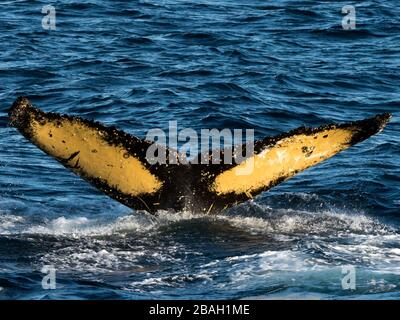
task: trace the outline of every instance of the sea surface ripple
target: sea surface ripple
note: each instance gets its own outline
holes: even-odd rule
[[[56,30],[43,30],[41,9],[48,1],[7,1],[0,2],[0,299],[248,299],[304,298],[317,299],[400,299],[400,117],[400,46],[400,8],[397,1],[356,1],[356,30],[343,30],[341,10],[349,1],[251,0],[151,0],[131,1],[69,0],[55,1]],[[196,216],[188,212],[160,212],[155,216],[131,210],[106,197],[29,143],[8,124],[7,110],[16,97],[24,94],[44,110],[81,116],[113,125],[142,138],[150,128],[168,129],[168,121],[177,121],[179,128],[221,128],[255,129],[257,138],[273,135],[304,125],[311,126],[360,119],[389,111],[394,115],[388,127],[380,134],[301,174],[255,199],[217,216]],[[55,266],[58,288],[49,291],[42,288],[43,266]],[[344,265],[356,269],[356,290],[344,290],[342,284]]]

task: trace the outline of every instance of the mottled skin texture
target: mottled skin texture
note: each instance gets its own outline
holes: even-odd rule
[[[338,125],[334,124],[313,129],[304,127],[277,136],[255,141],[253,155],[241,164],[192,164],[150,164],[146,158],[146,151],[153,142],[145,141],[112,127],[108,127],[96,122],[76,117],[44,112],[32,106],[28,99],[21,97],[16,100],[9,111],[11,125],[15,126],[27,139],[68,168],[114,199],[134,209],[146,210],[153,213],[160,209],[187,210],[195,212],[213,214],[238,203],[251,199],[258,194],[271,188],[300,172],[373,135],[382,130],[390,118],[390,114],[381,114],[372,118]],[[250,171],[246,174],[237,175],[239,169],[250,161],[254,161]],[[246,145],[236,146],[245,154]],[[199,156],[211,159],[212,153]],[[177,154],[175,150],[166,150],[168,156],[170,152]],[[223,159],[224,150],[219,158]]]

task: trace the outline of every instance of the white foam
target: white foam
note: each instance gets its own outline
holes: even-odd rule
[[[133,231],[145,231],[152,227],[152,224],[150,220],[144,221],[135,216],[129,216],[119,217],[111,221],[105,221],[94,219],[89,219],[85,217],[81,217],[67,218],[63,216],[40,225],[34,225],[29,227],[22,231],[22,233],[27,234],[55,235],[76,237],[87,236],[110,235],[112,234]]]
[[[90,219],[86,217],[67,217],[63,216],[53,219],[41,222],[31,222],[29,216],[26,217],[8,214],[0,214],[0,235],[34,234],[60,236],[69,236],[73,237],[107,235],[118,233],[120,234],[134,231],[143,232],[159,225],[162,220],[158,220],[149,215],[138,214],[106,219]],[[167,215],[163,219],[168,222]],[[169,219],[169,221],[173,221],[177,219]]]
[[[228,223],[237,228],[243,229],[253,233],[266,233],[279,236],[281,241],[286,240],[291,240],[293,234],[316,235],[327,236],[331,235],[347,237],[351,234],[366,235],[392,235],[397,234],[393,229],[372,218],[362,214],[350,214],[327,211],[319,212],[314,212],[287,210],[272,210],[268,209],[265,217],[248,217],[233,215],[220,215],[214,216],[194,214],[188,211],[177,212],[159,211],[156,216],[143,213],[138,213],[126,216],[104,219],[81,217],[67,217],[63,216],[40,223],[30,223],[27,217],[7,214],[0,214],[0,234],[34,234],[72,236],[72,237],[106,235],[128,232],[141,232],[182,221],[201,219],[206,223],[214,224],[222,222]]]
[[[117,270],[145,270],[150,265],[157,266],[164,263],[181,263],[182,253],[187,251],[184,244],[177,243],[167,246],[157,247],[157,241],[150,249],[138,242],[128,249],[117,242],[134,233],[140,239],[148,239],[151,243],[153,235],[157,236],[158,229],[182,221],[200,220],[204,223],[228,223],[234,227],[250,233],[264,234],[281,245],[287,243],[278,250],[266,250],[260,253],[235,255],[205,263],[200,269],[204,276],[211,278],[222,269],[229,273],[231,283],[242,285],[253,277],[267,278],[279,271],[289,273],[325,270],[349,262],[386,273],[400,274],[400,236],[396,230],[366,215],[327,211],[321,212],[302,212],[291,210],[275,210],[267,209],[265,217],[248,217],[233,215],[223,215],[215,216],[195,215],[187,211],[176,213],[161,211],[155,216],[138,212],[133,215],[107,218],[67,217],[63,216],[46,221],[39,222],[23,216],[0,214],[0,234],[15,235],[29,235],[33,234],[59,236],[71,238],[74,242],[66,247],[56,249],[43,255],[41,262],[48,264],[54,264],[61,268],[97,272],[113,272]],[[147,258],[146,267],[142,266],[141,257]],[[201,256],[202,252],[191,252],[190,254]],[[100,236],[118,235],[109,239]]]
[[[349,233],[353,232],[369,234],[391,234],[396,231],[388,226],[381,223],[377,220],[360,213],[344,213],[332,211],[311,212],[305,211],[283,210],[275,210],[274,214],[269,214],[266,218],[254,217],[228,216],[217,216],[217,219],[222,219],[229,222],[236,227],[247,228],[253,231],[289,234],[292,233],[317,234],[324,234]]]
[[[0,213],[0,234],[10,234],[16,229],[18,225],[22,224],[25,220],[25,218],[21,216],[12,215],[10,214],[6,214]]]

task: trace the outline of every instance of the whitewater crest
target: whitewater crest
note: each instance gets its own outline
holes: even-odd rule
[[[332,211],[311,212],[288,209],[273,209],[269,207],[252,203],[258,212],[255,216],[250,216],[246,213],[242,215],[233,211],[218,215],[211,215],[199,214],[188,211],[181,211],[177,212],[161,210],[154,215],[150,215],[143,211],[139,211],[130,215],[95,218],[89,218],[81,216],[68,217],[62,216],[51,219],[44,219],[38,222],[34,217],[0,213],[0,235],[46,235],[79,237],[108,235],[130,233],[136,232],[140,233],[177,223],[184,222],[198,221],[211,224],[227,223],[236,228],[254,232],[288,235],[292,234],[317,235],[344,235],[348,234],[383,235],[397,234],[396,229],[362,213],[355,213]]]

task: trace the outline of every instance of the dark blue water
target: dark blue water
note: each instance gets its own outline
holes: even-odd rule
[[[400,117],[400,10],[397,1],[356,1],[356,30],[343,30],[341,8],[349,1],[173,0],[124,1],[68,0],[52,2],[56,9],[56,30],[43,30],[41,9],[47,1],[2,1],[0,5],[0,299],[93,298],[153,299],[160,298],[349,298],[400,299]],[[301,174],[257,198],[217,217],[194,216],[189,212],[160,212],[156,218],[142,212],[134,212],[101,194],[33,146],[8,125],[6,110],[18,95],[26,95],[43,110],[78,115],[114,125],[143,138],[149,128],[168,128],[168,121],[177,120],[179,128],[254,128],[258,138],[292,129],[304,124],[310,126],[365,118],[381,112],[392,112],[394,117],[384,132]],[[42,290],[43,265],[52,265],[56,268],[57,290]],[[342,266],[352,265],[356,271],[356,290],[342,290]]]

